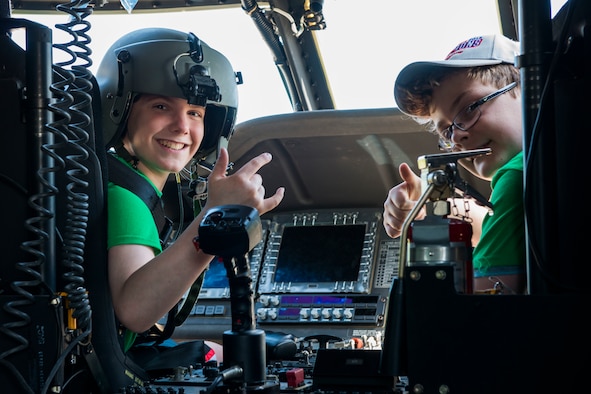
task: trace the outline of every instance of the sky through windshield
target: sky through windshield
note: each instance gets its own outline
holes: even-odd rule
[[[442,59],[457,43],[476,35],[498,33],[500,29],[497,13],[497,0],[478,0],[478,8],[473,0],[346,0],[325,0],[323,11],[327,28],[315,33],[322,55],[337,109],[378,108],[395,106],[392,91],[396,75],[407,64],[413,61],[431,59]],[[147,26],[166,27],[194,33],[202,40],[228,57],[235,71],[241,71],[245,83],[239,87],[239,108],[237,122],[278,113],[293,112],[270,51],[249,16],[239,6],[219,10],[167,12],[158,14],[137,12],[114,14],[95,13],[86,18],[92,25],[90,32],[93,64],[90,68],[94,73],[105,51],[117,38],[130,31]],[[13,17],[29,19],[53,28],[55,24],[68,22],[70,17],[66,13],[40,14],[24,14],[13,10]],[[68,42],[69,36],[54,28],[54,43]],[[54,52],[54,61],[60,61],[60,53]],[[553,5],[565,1],[554,0]]]

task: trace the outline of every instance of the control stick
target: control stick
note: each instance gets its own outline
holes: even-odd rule
[[[199,247],[206,253],[218,256],[223,259],[229,282],[230,294],[232,329],[223,333],[224,359],[222,375],[226,384],[230,389],[221,392],[237,392],[252,391],[268,393],[279,393],[279,384],[270,384],[266,382],[266,356],[265,331],[256,328],[253,293],[251,287],[252,281],[248,253],[262,240],[262,226],[257,209],[240,205],[223,205],[210,210],[199,225]],[[224,375],[224,371],[236,371],[239,373],[229,373]]]

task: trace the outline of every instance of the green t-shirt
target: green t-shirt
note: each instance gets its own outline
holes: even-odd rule
[[[484,277],[494,275],[525,273],[526,252],[524,208],[523,203],[523,152],[520,152],[496,172],[491,181],[492,192],[490,198],[494,213],[485,217],[482,226],[482,232],[480,240],[473,252],[474,277]]]
[[[155,223],[151,212],[147,205],[136,194],[109,181],[108,188],[108,248],[119,245],[134,244],[145,245],[153,248],[156,255],[162,251],[157,227]],[[124,351],[127,351],[133,344],[136,338],[136,333],[126,330],[124,341]],[[140,173],[152,185],[159,196],[162,194],[147,177]]]

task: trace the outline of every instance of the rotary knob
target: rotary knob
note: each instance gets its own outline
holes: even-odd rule
[[[266,313],[266,309],[264,308],[259,308],[257,311],[257,318],[260,320],[266,320],[267,315]]]
[[[267,315],[271,320],[275,320],[277,317],[277,309],[273,308],[271,310],[270,308]]]
[[[333,318],[338,320],[339,318],[340,320],[343,315],[343,313],[341,308],[335,308],[333,311]]]
[[[299,313],[301,319],[307,320],[310,316],[310,309],[308,308],[302,308]]]

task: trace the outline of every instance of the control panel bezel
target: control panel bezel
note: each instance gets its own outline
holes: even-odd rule
[[[295,212],[287,214],[281,214],[274,216],[270,226],[266,249],[260,271],[259,294],[275,294],[279,293],[290,294],[321,293],[348,293],[369,294],[371,287],[372,268],[375,252],[376,236],[382,215],[374,210],[361,210],[322,210],[310,212]],[[365,225],[357,275],[353,280],[341,281],[318,281],[294,282],[277,280],[278,257],[280,253],[285,229],[291,227],[351,226],[354,225]]]

